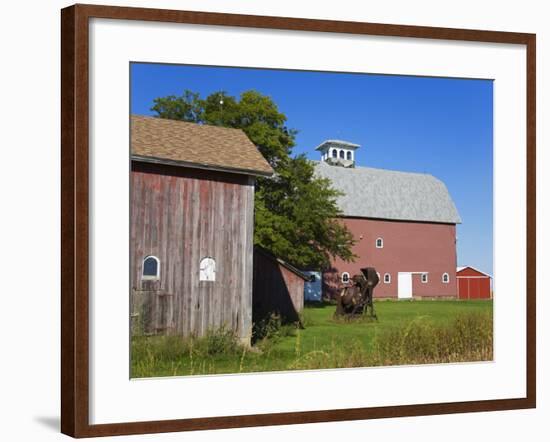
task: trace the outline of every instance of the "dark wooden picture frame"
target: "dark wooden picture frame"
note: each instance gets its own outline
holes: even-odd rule
[[[167,10],[89,5],[75,5],[61,10],[61,232],[61,432],[74,437],[84,437],[291,424],[486,411],[534,408],[536,404],[536,221],[535,133],[536,39],[535,34],[366,23]],[[89,237],[89,95],[89,18],[150,21],[287,30],[311,31],[367,35],[517,44],[526,46],[527,58],[526,68],[527,152],[527,194],[526,307],[527,321],[526,396],[519,398],[459,402],[263,414],[89,425],[89,295],[88,291]]]

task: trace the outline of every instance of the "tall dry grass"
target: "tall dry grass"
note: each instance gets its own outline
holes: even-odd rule
[[[250,372],[254,371],[341,368],[485,361],[493,359],[493,324],[491,312],[459,314],[447,323],[434,321],[422,316],[403,324],[377,331],[372,340],[366,341],[356,337],[346,340],[336,334],[328,344],[305,351],[303,343],[302,330],[294,326],[283,326],[277,318],[273,318],[257,329],[256,343],[253,349],[241,346],[233,333],[225,329],[209,331],[206,336],[200,338],[194,337],[183,338],[174,336],[134,337],[132,341],[132,377],[138,377]],[[278,343],[288,342],[293,337],[291,354],[282,359]]]
[[[290,364],[289,369],[306,369],[343,368],[375,366],[409,365],[435,363],[486,361],[493,359],[493,334],[492,315],[488,313],[460,314],[450,324],[437,324],[424,317],[419,317],[409,323],[376,334],[370,349],[357,339],[342,343],[332,340],[331,348],[312,351],[299,356]]]
[[[493,359],[493,330],[492,315],[488,313],[460,314],[448,325],[435,324],[422,318],[415,319],[404,327],[392,329],[381,335],[377,335],[374,342],[374,365],[395,365],[458,362],[484,361]]]
[[[222,329],[210,330],[202,337],[191,336],[186,338],[177,336],[133,337],[131,346],[132,370],[132,377],[148,377],[154,375],[161,375],[202,374],[215,372],[214,359],[226,356],[241,355],[246,352],[246,348],[240,345],[236,336],[231,330]],[[185,370],[182,366],[185,361]],[[162,372],[158,373],[161,366]]]

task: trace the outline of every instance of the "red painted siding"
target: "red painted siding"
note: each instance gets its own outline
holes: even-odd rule
[[[457,273],[458,289],[458,295],[460,299],[491,299],[491,291],[490,276],[480,272],[470,267],[466,267]]]
[[[325,294],[333,296],[342,285],[340,279],[342,272],[347,272],[352,276],[360,272],[360,268],[370,266],[376,268],[380,275],[380,282],[374,291],[374,297],[397,297],[398,272],[428,272],[428,283],[422,283],[420,273],[412,275],[413,297],[457,297],[456,272],[456,228],[454,224],[445,224],[393,221],[353,218],[340,219],[353,234],[357,242],[353,250],[358,257],[354,263],[347,263],[339,259],[334,260],[331,269],[324,274]],[[383,238],[383,248],[376,248],[376,238]],[[449,273],[449,283],[442,283],[442,273]],[[384,273],[390,273],[391,283],[384,283]]]

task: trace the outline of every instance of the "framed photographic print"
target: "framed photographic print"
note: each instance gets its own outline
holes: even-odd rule
[[[78,437],[130,434],[529,408],[536,405],[535,184],[535,34],[102,6],[76,5],[62,10],[62,433]]]

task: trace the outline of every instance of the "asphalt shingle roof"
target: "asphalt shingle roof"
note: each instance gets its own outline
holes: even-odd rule
[[[333,187],[343,192],[343,196],[338,197],[337,202],[344,216],[399,220],[450,223],[455,224],[462,222],[456,208],[444,183],[433,176],[428,174],[412,173],[364,167],[347,168],[336,166],[332,166],[323,162],[315,162],[315,173],[319,176],[327,178],[331,180]]]
[[[161,162],[165,161],[205,168],[226,170],[231,172],[270,176],[274,171],[259,151],[242,130],[159,118],[133,115],[131,119],[131,148],[132,158]]]

